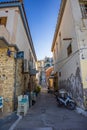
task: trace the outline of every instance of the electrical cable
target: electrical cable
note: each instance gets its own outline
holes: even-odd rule
[[[54,63],[53,65],[56,65],[57,64],[57,65],[64,61],[67,60],[61,67],[62,68],[74,55],[81,51],[81,50],[87,49],[87,48],[82,48],[76,51],[72,54],[70,56],[58,61],[58,62]],[[67,60],[68,59],[68,60]]]

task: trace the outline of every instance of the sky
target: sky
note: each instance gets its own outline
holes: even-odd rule
[[[41,60],[45,58],[45,56],[49,57],[53,57],[52,56],[51,48],[53,39],[56,26],[58,14],[60,8],[60,4],[61,0],[22,0],[24,1],[24,5],[25,9],[28,22],[31,34],[31,35],[33,42],[36,54],[38,60]],[[0,0],[1,1],[13,1],[11,0]]]
[[[60,6],[60,1],[62,0],[24,0],[24,5],[28,21],[31,34],[35,50],[36,54],[38,60],[41,60],[45,58],[45,56],[50,57],[52,57],[51,48],[54,34],[56,26],[58,14]]]

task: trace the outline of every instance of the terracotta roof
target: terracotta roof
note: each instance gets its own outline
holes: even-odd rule
[[[51,74],[53,70],[53,66],[49,67],[46,71],[46,77],[49,77]]]

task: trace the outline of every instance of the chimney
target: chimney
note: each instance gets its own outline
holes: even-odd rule
[[[23,3],[23,0],[19,0],[19,2]]]

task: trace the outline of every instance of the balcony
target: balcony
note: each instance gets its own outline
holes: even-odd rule
[[[0,25],[0,47],[7,47],[9,44],[10,35],[8,31],[4,25]]]
[[[29,74],[32,76],[37,75],[35,74],[39,72],[37,71],[36,68],[33,67],[33,62],[31,61],[29,61]]]
[[[31,69],[29,73],[30,73],[31,76],[33,76],[37,74],[38,72],[36,69],[36,68],[32,69]]]

